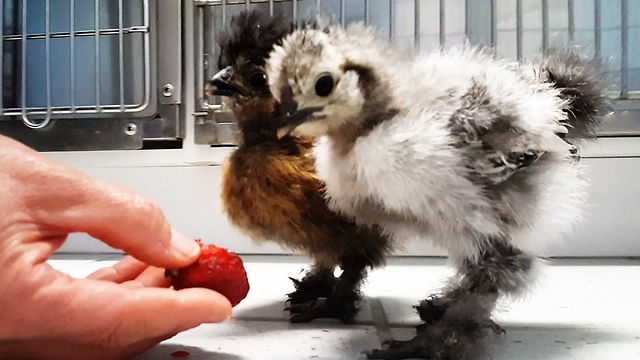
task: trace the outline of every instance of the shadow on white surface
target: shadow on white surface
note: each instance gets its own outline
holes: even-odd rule
[[[504,324],[507,334],[492,343],[495,360],[503,360],[520,358],[529,360],[538,359],[562,359],[573,360],[596,359],[636,360],[640,358],[640,332],[632,330],[607,330],[590,328],[566,327],[561,324],[528,324],[519,323],[514,325]]]
[[[318,322],[305,325],[301,327],[278,321],[258,321],[244,322],[233,319],[225,323],[203,325],[180,334],[164,342],[157,347],[136,358],[136,360],[166,359],[176,360],[170,356],[173,351],[196,349],[202,350],[202,355],[190,356],[188,360],[196,359],[253,360],[263,359],[292,360],[308,359],[321,360],[357,359],[362,350],[379,346],[375,328],[370,326],[348,326]]]
[[[248,359],[237,355],[221,352],[205,350],[199,347],[191,346],[187,346],[179,344],[164,343],[159,345],[147,352],[139,356],[134,358],[134,360],[150,360],[169,359],[176,360],[183,359],[194,360],[198,359],[215,360],[239,360]],[[188,353],[188,355],[183,357],[178,357],[171,355],[179,351]]]
[[[253,301],[247,301],[247,303],[241,303],[234,311],[233,317],[238,320],[247,321],[288,321],[290,314],[285,309],[288,304],[284,295],[282,299],[269,299],[262,301],[256,299]],[[354,320],[354,324],[372,324],[372,317],[368,299],[366,297],[360,302],[359,311]],[[341,323],[336,319],[319,319],[314,322]]]
[[[507,332],[503,335],[488,334],[486,344],[487,345],[485,358],[493,360],[512,360],[516,359],[529,360],[575,360],[598,359],[637,360],[640,356],[640,333],[617,331],[607,331],[598,329],[568,328],[560,324],[514,324],[502,323]],[[392,328],[391,333],[396,340],[407,340],[412,338],[416,331],[412,328]]]

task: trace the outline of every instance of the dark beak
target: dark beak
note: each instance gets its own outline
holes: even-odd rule
[[[304,123],[308,121],[312,118],[313,114],[324,109],[321,107],[310,107],[305,109],[296,110],[292,113],[286,115],[285,119],[285,124],[278,129],[277,134],[278,139],[282,139],[284,137],[289,135],[299,126]],[[320,118],[314,117],[313,120],[320,120]]]
[[[240,94],[245,93],[242,91],[234,80],[234,72],[233,67],[229,66],[216,73],[206,85],[205,90],[207,94],[217,96],[227,96],[231,97]]]

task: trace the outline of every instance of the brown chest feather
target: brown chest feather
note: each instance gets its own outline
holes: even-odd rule
[[[315,174],[314,161],[310,154],[310,148],[300,148],[300,153],[291,155],[289,150],[278,148],[263,148],[239,149],[233,154],[225,165],[222,194],[223,207],[230,221],[245,232],[255,240],[267,239],[279,242],[289,242],[291,237],[301,237],[306,232],[313,232],[317,226],[316,221],[323,221],[323,212],[328,212],[322,193],[323,184]]]

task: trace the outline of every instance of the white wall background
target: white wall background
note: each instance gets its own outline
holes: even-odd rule
[[[232,228],[221,211],[219,192],[222,173],[219,165],[229,151],[193,145],[187,140],[185,149],[133,152],[122,151],[87,153],[53,153],[48,155],[96,177],[118,183],[152,197],[160,204],[171,223],[182,232],[189,236],[230,248],[238,253],[289,253],[274,245],[258,246]],[[572,236],[566,238],[564,242],[549,248],[547,254],[555,256],[640,256],[640,159],[640,138],[622,138],[618,139],[603,139],[587,149],[584,161],[590,167],[589,176],[592,182],[589,214]],[[77,234],[60,250],[64,252],[107,252],[114,251],[85,235]],[[407,255],[443,255],[441,251],[433,248],[424,242],[410,243],[401,253]]]

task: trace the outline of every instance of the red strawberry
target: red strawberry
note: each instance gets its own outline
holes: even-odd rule
[[[171,278],[173,287],[177,290],[194,287],[201,287],[210,289],[218,292],[225,296],[231,303],[234,307],[247,296],[249,289],[249,285],[242,259],[235,253],[214,245],[203,245],[200,239],[196,239],[198,243],[202,248],[200,256],[195,263],[184,268],[176,270],[166,270],[164,275]]]

